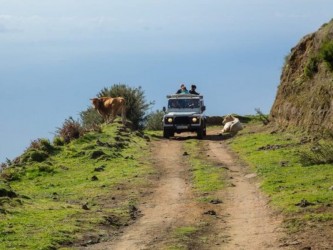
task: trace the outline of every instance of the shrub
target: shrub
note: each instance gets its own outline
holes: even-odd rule
[[[29,155],[29,160],[38,162],[42,162],[48,158],[49,156],[48,154],[42,151],[31,151]]]
[[[40,165],[42,166],[38,166],[38,168],[39,172],[52,173],[56,172],[55,171],[53,167],[52,166],[44,165]]]
[[[259,108],[255,108],[256,114],[257,112],[257,117],[261,120],[264,125],[266,125],[270,122],[267,115],[263,114],[261,110]]]
[[[322,47],[321,46],[320,54],[322,58],[326,63],[331,71],[333,71],[333,41],[329,41],[329,42],[324,43]]]
[[[164,112],[162,111],[157,110],[157,111],[151,113],[147,116],[146,129],[155,131],[158,130],[162,130],[163,128],[162,119],[163,121]]]
[[[85,130],[94,130],[94,132],[96,128],[99,127],[98,125],[103,123],[103,119],[102,118],[94,108],[90,107],[87,110],[83,111],[80,113],[80,117],[82,121],[82,125]]]
[[[53,140],[53,144],[56,146],[62,146],[66,143],[64,143],[64,139],[62,137],[56,136],[55,136]]]
[[[12,165],[12,162],[7,158],[6,157],[6,162],[2,162],[0,165],[0,173],[3,169],[7,168]]]
[[[312,78],[318,71],[318,69],[319,59],[316,57],[311,57],[304,69],[304,73],[308,78]]]
[[[304,150],[299,153],[300,159],[301,164],[304,166],[316,165],[321,164],[333,164],[333,142],[320,143],[318,142],[314,144],[313,144],[310,149]]]
[[[50,155],[46,152],[39,150],[33,149],[27,150],[29,151],[24,152],[20,158],[20,163],[24,163],[29,161],[42,162],[46,160],[49,156]]]
[[[0,197],[6,197],[13,198],[17,197],[17,194],[13,191],[9,185],[2,182],[0,182]]]
[[[104,155],[107,155],[101,150],[96,150],[92,152],[90,156],[91,159],[96,159]]]
[[[72,117],[68,117],[70,118],[66,119],[61,128],[57,128],[56,135],[57,136],[61,137],[64,141],[65,143],[69,143],[70,141],[74,139],[78,139],[83,133],[84,131],[81,125],[78,121],[75,121]]]
[[[7,168],[8,167],[7,164],[2,162],[0,165],[0,173],[1,171],[1,170]]]
[[[42,162],[43,161],[47,159],[51,153],[53,153],[55,149],[48,139],[40,138],[32,141],[31,142],[29,146],[19,158],[18,162],[16,163],[24,163],[28,161]]]
[[[43,151],[47,153],[52,153],[54,151],[54,147],[53,147],[48,139],[42,138],[41,138],[31,141],[30,146],[25,150],[28,151],[31,149],[34,149]]]
[[[8,181],[15,181],[20,180],[22,173],[22,171],[23,170],[11,167],[3,170],[0,175],[1,179]]]

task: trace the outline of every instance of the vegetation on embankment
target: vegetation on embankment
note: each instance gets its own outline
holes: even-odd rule
[[[298,233],[305,238],[312,238],[315,244],[322,244],[319,242],[328,242],[332,246],[333,204],[333,141],[329,140],[323,141],[318,138],[311,138],[298,132],[292,131],[287,132],[275,131],[262,125],[248,124],[244,130],[229,141],[231,148],[239,154],[242,160],[246,162],[258,175],[261,181],[261,187],[264,192],[269,195],[273,207],[282,211],[286,218],[286,227],[293,233]]]
[[[35,141],[39,146],[30,147],[19,159],[14,165],[6,169],[1,173],[0,186],[0,249],[59,249],[65,246],[71,247],[77,244],[90,244],[102,240],[120,228],[133,222],[138,215],[136,205],[141,189],[147,187],[149,176],[153,172],[147,159],[148,149],[147,140],[150,139],[139,132],[134,132],[115,123],[107,126],[103,125],[100,131],[86,133],[78,139],[61,146],[55,145],[43,140]]]
[[[290,53],[286,58],[281,75],[281,79],[273,106],[272,106],[269,119],[277,124],[282,128],[291,127],[296,127],[312,133],[324,133],[331,134],[333,127],[333,107],[332,103],[333,97],[333,18],[331,21],[321,26],[317,31],[302,38],[296,46],[291,49]]]

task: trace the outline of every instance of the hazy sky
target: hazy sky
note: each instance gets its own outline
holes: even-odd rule
[[[193,82],[198,86],[197,90],[205,96],[207,115],[224,115],[228,113],[255,114],[254,108],[260,108],[263,112],[268,113],[273,103],[285,57],[303,36],[316,30],[323,24],[333,18],[333,0],[182,0],[42,0],[0,0],[0,162],[13,158],[21,154],[31,141],[38,138],[53,138],[56,128],[61,126],[64,120],[70,116],[77,119],[80,111],[84,110],[90,105],[89,98],[93,97],[103,88],[119,83],[123,83],[133,87],[141,86],[145,92],[147,101],[156,101],[152,111],[162,108],[166,101],[165,96],[176,91],[182,82],[190,86]]]

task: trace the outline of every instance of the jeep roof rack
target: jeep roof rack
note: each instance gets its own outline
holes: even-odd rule
[[[185,97],[190,98],[198,98],[203,99],[203,95],[187,94],[171,94],[166,96],[168,97],[166,98],[181,98]]]

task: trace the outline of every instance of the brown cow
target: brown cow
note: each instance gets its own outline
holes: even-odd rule
[[[121,114],[122,118],[122,122],[125,126],[126,122],[126,103],[124,98],[122,97],[114,97],[116,98],[108,97],[101,97],[99,98],[93,98],[89,100],[91,100],[94,107],[103,118],[105,122],[110,123],[112,123],[118,114]]]

